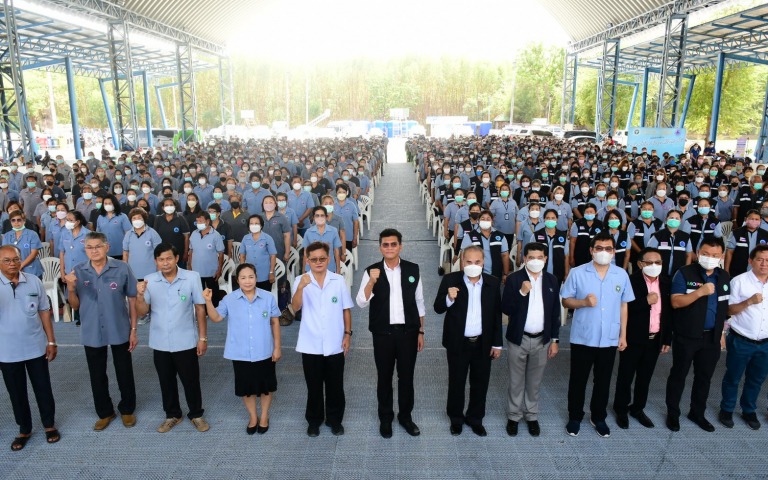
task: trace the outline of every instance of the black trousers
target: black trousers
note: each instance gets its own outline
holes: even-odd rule
[[[447,405],[447,413],[452,424],[460,424],[465,421],[471,425],[480,425],[485,415],[485,407],[491,369],[491,359],[489,351],[484,351],[479,340],[473,343],[465,339],[462,349],[457,351],[447,350],[448,370],[449,379]],[[464,410],[467,376],[469,376],[469,401],[465,415]]]
[[[115,413],[113,403],[110,396],[107,369],[108,346],[94,347],[84,346],[95,409],[99,418],[107,418]],[[136,394],[131,352],[128,351],[129,343],[120,344],[111,346],[113,363],[117,382],[121,397],[117,410],[123,415],[132,415],[136,407]]]
[[[42,422],[45,428],[53,428],[55,424],[54,420],[55,414],[55,403],[51,387],[48,362],[44,355],[33,359],[24,361],[7,363],[0,363],[0,368],[11,402],[16,423],[19,427],[19,434],[28,435],[32,430],[31,412],[28,398],[27,381],[28,376],[34,392]]]
[[[262,282],[257,282],[256,286],[257,288],[265,290],[271,292],[272,288],[272,283],[267,280]]]
[[[590,373],[593,373],[593,390],[590,405],[591,419],[596,422],[605,420],[607,416],[607,405],[609,398],[610,383],[617,347],[593,347],[577,344],[571,344],[571,369],[568,390],[568,400],[569,420],[583,421],[586,389]]]
[[[198,358],[196,348],[174,352],[154,350],[154,363],[159,379],[163,406],[167,418],[182,418],[182,412],[179,400],[177,376],[183,387],[189,412],[187,416],[190,419],[201,417],[203,413]]]
[[[343,380],[345,358],[343,353],[327,356],[303,353],[302,360],[304,375],[308,393],[307,397],[305,417],[310,426],[319,426],[325,420],[330,425],[337,425],[342,423],[345,407],[345,398]]]
[[[224,293],[219,288],[218,282],[212,277],[201,277],[201,281],[203,289],[208,288],[212,289],[212,302],[214,306],[218,306],[219,301],[224,297]]]
[[[681,412],[679,406],[685,385],[686,378],[693,363],[694,376],[691,394],[690,413],[695,416],[703,416],[705,411],[712,377],[721,353],[719,339],[713,339],[713,332],[705,332],[703,337],[699,339],[694,339],[677,336],[673,336],[672,351],[673,363],[667,380],[666,391],[666,401],[668,416],[679,417]]]
[[[373,353],[378,375],[377,384],[378,415],[381,422],[392,422],[394,418],[392,377],[396,366],[398,381],[398,404],[399,408],[398,417],[399,421],[410,421],[414,403],[414,387],[413,383],[418,344],[418,330],[406,331],[404,326],[391,326],[391,331],[387,333],[378,333],[373,335]]]
[[[619,353],[619,363],[613,409],[617,414],[637,413],[643,410],[647,403],[649,387],[661,349],[661,338],[658,334],[655,339],[647,339],[647,341],[628,345],[625,350]],[[634,379],[634,400],[630,406],[632,395],[632,385]]]

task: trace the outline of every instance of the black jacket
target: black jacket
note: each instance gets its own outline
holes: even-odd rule
[[[522,283],[530,280],[526,270],[523,268],[507,276],[505,284],[501,308],[503,313],[510,317],[506,334],[506,339],[517,346],[521,344],[524,328],[527,318],[530,295],[522,296],[520,290]],[[561,321],[561,311],[559,295],[560,283],[556,276],[544,271],[539,275],[543,275],[542,282],[542,291],[544,315],[543,344],[549,342],[551,338],[558,338]]]
[[[648,341],[650,322],[650,306],[647,301],[648,289],[641,269],[637,269],[630,277],[630,282],[636,299],[628,303],[628,317],[626,333],[626,337],[628,345],[641,344]],[[670,345],[672,336],[671,319],[673,313],[670,298],[671,280],[662,274],[658,276],[661,307],[660,331],[662,345]]]

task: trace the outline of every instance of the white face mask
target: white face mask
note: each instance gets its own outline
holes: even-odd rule
[[[130,194],[132,195],[127,195],[127,199],[129,202],[133,202],[136,201],[136,195],[134,195]]]
[[[201,223],[197,223],[196,226],[197,230],[200,231],[204,230],[206,228],[206,224],[205,223],[199,224]]]
[[[719,266],[720,259],[712,257],[704,256],[699,256],[698,261],[699,265],[706,270],[712,270]]]
[[[310,180],[312,183],[316,183],[318,180],[318,178],[316,176],[312,176],[311,178],[310,176]]]
[[[538,210],[530,210],[529,213],[530,218],[536,219],[540,217],[541,212]]]
[[[347,198],[347,194],[345,193],[337,193],[337,198],[339,201],[343,201]]]
[[[661,181],[664,180],[664,176],[662,175],[657,175],[656,178],[657,181]]]
[[[665,197],[667,192],[665,191],[667,190],[657,190],[656,193],[657,196],[661,198]]]
[[[143,226],[144,228],[145,223],[143,220],[133,220],[132,222],[132,226],[136,229],[141,229]]]
[[[194,200],[189,200],[187,203],[190,208],[190,209],[194,209],[196,206],[198,202]]]
[[[145,194],[149,194],[151,192],[151,188],[147,187],[143,187],[142,190],[143,193]]]
[[[608,252],[603,251],[601,252],[596,252],[593,256],[594,261],[599,265],[609,265],[613,257],[613,254]]]
[[[719,191],[718,194],[721,198],[727,197],[728,196],[728,192],[726,191]]]
[[[67,214],[67,212],[63,211],[57,211],[56,214],[57,219],[61,220],[65,218]]]
[[[321,226],[326,224],[326,218],[315,218],[314,221],[315,225]]]
[[[253,224],[249,226],[249,229],[251,233],[259,233],[261,230],[261,225],[257,224]]]
[[[94,195],[90,192],[84,192],[83,195],[83,199],[87,200],[91,200],[93,196]]]
[[[463,270],[466,276],[472,278],[478,277],[482,274],[483,270],[483,266],[479,265],[465,265]]]
[[[582,194],[584,195],[588,194],[589,190],[590,190],[589,187],[581,187],[580,189]]]
[[[643,273],[647,276],[653,278],[655,278],[659,276],[662,270],[662,266],[661,265],[657,265],[653,264],[655,265],[647,265],[642,268]]]
[[[538,273],[542,271],[545,265],[545,260],[534,259],[526,261],[526,267],[530,272],[534,273]]]
[[[113,212],[114,210],[114,206],[112,205],[104,205],[104,210],[107,212]]]
[[[300,190],[302,188],[302,184],[300,183],[294,183],[292,186],[294,190]]]
[[[491,229],[492,225],[492,222],[490,221],[481,221],[480,220],[479,225],[482,230],[487,230]]]
[[[65,222],[65,228],[68,230],[73,230],[75,227],[75,222],[72,222],[69,221]]]
[[[184,193],[187,194],[189,194],[193,192],[193,189],[190,187],[185,187],[184,189]]]
[[[174,213],[175,211],[175,207],[173,206],[165,206],[163,209],[166,214],[170,215]]]

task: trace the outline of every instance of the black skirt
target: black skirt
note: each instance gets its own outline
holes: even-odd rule
[[[233,360],[235,391],[235,396],[263,395],[276,391],[277,385],[275,364],[270,357],[261,361],[251,362]]]

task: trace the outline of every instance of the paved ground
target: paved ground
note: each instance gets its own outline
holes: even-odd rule
[[[118,421],[102,432],[93,432],[94,414],[83,350],[78,343],[78,330],[73,324],[56,324],[60,356],[51,366],[58,411],[56,420],[63,436],[61,443],[47,446],[37,418],[33,437],[23,452],[11,452],[9,446],[16,430],[5,389],[0,387],[0,473],[3,478],[111,478],[256,479],[399,478],[713,478],[720,477],[755,478],[768,476],[768,426],[753,433],[738,418],[733,431],[720,427],[712,435],[704,432],[683,417],[681,432],[673,434],[664,427],[663,386],[670,364],[668,355],[660,360],[647,411],[658,427],[649,431],[633,421],[628,431],[618,430],[611,416],[612,438],[600,439],[585,420],[579,438],[565,436],[567,382],[569,367],[568,329],[564,328],[561,353],[549,364],[543,386],[541,411],[542,436],[534,439],[523,429],[516,439],[505,434],[506,363],[503,358],[494,363],[485,424],[490,436],[480,439],[467,430],[459,437],[450,437],[445,409],[447,374],[444,352],[439,343],[442,320],[430,309],[440,280],[436,273],[437,243],[425,226],[424,213],[411,165],[391,164],[377,193],[371,232],[366,231],[360,247],[360,263],[365,266],[379,257],[375,239],[382,228],[393,226],[405,233],[404,257],[421,263],[428,305],[426,349],[419,357],[416,369],[416,407],[413,418],[424,433],[413,439],[396,425],[393,438],[386,440],[379,437],[375,398],[375,372],[366,311],[354,310],[354,338],[346,369],[347,408],[344,423],[347,435],[335,437],[323,426],[319,439],[306,437],[304,415],[305,389],[299,356],[294,350],[298,325],[284,328],[284,356],[278,367],[278,389],[273,406],[270,431],[265,435],[247,436],[244,431],[247,420],[243,406],[233,393],[232,366],[222,358],[225,325],[211,325],[209,353],[201,360],[204,404],[211,430],[200,434],[186,421],[165,435],[154,431],[163,418],[158,384],[147,342],[147,328],[140,329],[141,345],[133,356],[138,390],[138,426],[126,430]],[[720,396],[719,383],[723,373],[722,360],[713,382],[708,417],[714,422]],[[766,423],[766,399],[762,395],[759,404],[760,420]],[[357,273],[354,294],[361,278]]]

